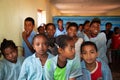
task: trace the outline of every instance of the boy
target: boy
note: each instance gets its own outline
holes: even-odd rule
[[[57,21],[58,27],[56,29],[55,37],[56,37],[60,35],[64,35],[66,33],[66,29],[63,27],[63,20],[62,19],[58,19]]]
[[[96,57],[98,57],[97,46],[96,47],[95,43],[89,41],[85,41],[87,42],[82,43],[81,48],[81,56],[83,60],[82,63],[82,69],[83,75],[82,76],[77,79],[79,80],[112,80],[112,77],[111,72],[107,64],[99,58]]]
[[[102,32],[100,34],[100,26],[101,22],[99,18],[95,18],[91,21],[90,26],[90,30],[89,28],[90,32],[88,37],[90,38],[84,40],[87,41],[91,41],[95,43],[98,49],[98,53],[99,53],[98,57],[100,58],[108,64],[108,60],[106,55],[107,49],[106,40],[107,42],[105,34]]]
[[[33,31],[34,25],[35,27],[34,19],[30,17],[27,17],[24,22],[24,31],[22,33],[23,42],[22,42],[24,54],[24,57],[27,57],[33,54],[34,52],[34,50],[31,44],[32,44],[32,40],[35,34],[37,34]]]

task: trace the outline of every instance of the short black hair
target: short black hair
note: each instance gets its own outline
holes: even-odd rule
[[[37,28],[38,32],[40,28],[45,28],[42,26],[40,26]]]
[[[46,23],[45,29],[47,30],[49,26],[53,26],[54,28],[55,29],[56,29],[55,25],[52,23],[48,23],[47,25]]]
[[[9,47],[12,48],[16,49],[17,47],[13,41],[11,40],[3,39],[3,43],[2,41],[0,48],[2,54],[4,55],[4,50]]]
[[[101,24],[101,20],[99,18],[96,18],[92,19],[92,20],[90,24],[90,27],[93,23],[97,23]]]
[[[31,21],[34,26],[35,24],[35,22],[33,18],[32,17],[28,17],[24,20],[27,21]]]
[[[64,22],[63,21],[63,20],[59,18],[57,21],[57,23],[60,21]]]
[[[120,29],[119,27],[114,27],[114,32],[115,32],[119,29]]]
[[[78,29],[78,24],[74,22],[72,22],[68,25],[67,30],[71,27],[76,27],[77,31]]]
[[[82,43],[80,49],[82,54],[82,48],[85,46],[90,45],[94,47],[97,53],[98,50],[97,47],[95,43],[90,41],[86,41]]]
[[[58,46],[63,49],[64,49],[66,45],[67,46],[68,45],[67,42],[73,40],[73,38],[68,36],[69,35],[58,35],[60,36],[56,37],[56,41],[54,42],[58,45],[57,48]]]
[[[105,25],[105,26],[109,25],[112,26],[112,23],[111,22],[107,22]]]
[[[91,22],[88,20],[87,20],[83,23],[83,27],[84,26],[89,23]]]

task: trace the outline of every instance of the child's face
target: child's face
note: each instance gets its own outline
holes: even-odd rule
[[[75,56],[75,43],[73,41],[69,41],[67,42],[68,44],[63,50],[62,54],[61,55],[65,56],[67,60],[68,59],[73,59]]]
[[[50,25],[50,27],[49,25],[46,31],[48,35],[49,36],[53,37],[54,35],[56,30],[55,30],[54,26]]]
[[[90,27],[90,23],[87,23],[84,27],[84,31],[87,32],[89,31]]]
[[[46,38],[42,36],[38,36],[34,39],[33,46],[34,49],[38,55],[42,55],[46,53],[48,48],[48,46]]]
[[[71,27],[73,26],[69,27],[69,29],[67,31],[68,36],[73,37],[77,35],[77,28],[75,27]]]
[[[100,31],[100,24],[98,23],[93,23],[90,28],[91,36],[96,37]]]
[[[83,46],[81,56],[83,59],[87,64],[91,64],[95,62],[98,55],[98,54],[95,49],[94,46],[90,45],[85,45],[87,46]]]
[[[58,23],[58,27],[62,27],[63,25],[63,21],[59,21]]]
[[[40,27],[38,31],[39,33],[43,33],[44,34],[45,33],[44,28],[45,27]]]
[[[4,55],[5,59],[13,63],[16,63],[17,61],[18,53],[17,48],[15,49],[16,48],[7,47],[9,48],[5,48],[4,53]]]
[[[33,30],[34,26],[31,21],[25,21],[24,26],[24,28],[28,35],[29,34],[31,34],[29,33]]]

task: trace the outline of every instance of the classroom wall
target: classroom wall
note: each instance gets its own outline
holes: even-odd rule
[[[24,28],[24,19],[27,17],[33,17],[36,23],[35,28],[37,27],[37,11],[38,9],[46,11],[47,18],[46,19],[48,24],[48,22],[52,22],[52,16],[56,15],[60,15],[60,12],[53,6],[47,1],[49,0],[0,0],[0,44],[4,38],[9,39],[14,41],[17,46],[22,46],[22,37],[21,35]],[[22,51],[21,47],[19,47],[19,51],[21,52]]]
[[[52,22],[52,16],[57,15],[59,15],[60,14],[58,10],[51,5],[48,1],[49,0],[0,0],[0,43],[3,39],[4,38],[15,40],[13,41],[17,44],[15,45],[21,46],[21,42],[22,38],[21,39],[21,34],[23,30],[24,24],[24,19],[29,16],[34,18],[36,22],[37,25],[37,9],[44,10],[46,11],[47,19],[47,23],[50,22]]]

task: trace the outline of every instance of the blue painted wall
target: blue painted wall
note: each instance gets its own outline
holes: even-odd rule
[[[91,17],[87,16],[77,16],[79,17],[75,16],[76,17],[72,16],[74,17],[64,16],[56,16],[54,17],[53,18],[53,22],[57,27],[57,21],[60,17],[63,21],[64,28],[67,21],[68,22],[76,22],[78,24],[83,24],[85,20],[90,20],[90,22],[93,18],[97,17],[96,16]],[[105,29],[105,25],[107,22],[111,22],[113,25],[112,29],[116,26],[120,27],[120,16],[111,16],[113,17],[109,16],[98,16],[100,17],[97,16],[99,18],[101,19],[101,30],[104,30]]]

